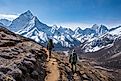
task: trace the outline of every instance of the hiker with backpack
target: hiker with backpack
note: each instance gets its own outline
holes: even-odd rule
[[[51,52],[54,47],[53,40],[51,39],[49,39],[47,45],[47,49],[49,52],[49,60],[51,57]]]
[[[76,71],[76,67],[77,59],[77,55],[74,49],[73,49],[72,53],[70,55],[69,59],[69,63],[71,63],[71,69],[74,74]]]

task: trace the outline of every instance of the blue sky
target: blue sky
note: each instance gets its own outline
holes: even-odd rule
[[[61,25],[67,27],[75,28],[78,26],[83,27],[81,28],[90,27],[94,24],[103,24],[110,27],[117,26],[120,24],[121,24],[121,0],[0,0],[0,14],[19,14],[24,12],[28,10],[31,10],[33,14],[39,18],[41,22],[45,23],[49,25],[51,25],[56,24],[60,26]]]

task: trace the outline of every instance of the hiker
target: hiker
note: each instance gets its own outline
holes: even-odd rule
[[[54,47],[53,40],[51,39],[49,39],[47,45],[47,49],[49,52],[49,60],[51,57],[51,52]]]
[[[76,71],[76,67],[77,59],[77,55],[74,49],[73,49],[72,53],[70,55],[69,59],[69,63],[71,63],[71,68],[73,73],[77,72]],[[75,68],[75,69],[74,70],[74,68]]]

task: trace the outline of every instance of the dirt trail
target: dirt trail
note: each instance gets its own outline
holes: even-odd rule
[[[67,57],[64,55],[61,56],[60,54],[54,52],[52,55],[52,57],[49,62],[48,60],[46,64],[47,75],[45,79],[45,81],[114,81],[112,80],[111,80],[107,73],[104,71],[96,69],[93,67],[87,62],[81,62],[80,64],[80,61],[77,65],[77,70],[75,74],[72,73],[70,63],[68,61],[68,57]],[[48,52],[47,53],[48,55]]]
[[[48,72],[49,72],[46,77],[45,80],[46,81],[58,81],[59,77],[59,73],[57,60],[55,59],[53,55],[52,54],[52,58],[48,61],[46,65],[47,67]],[[47,54],[48,54],[48,53],[47,52]]]

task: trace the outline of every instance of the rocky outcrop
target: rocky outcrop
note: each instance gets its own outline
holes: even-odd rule
[[[0,81],[44,81],[44,79],[46,75],[45,66],[45,62],[47,57],[46,53],[42,48],[42,46],[31,40],[18,35],[13,33],[13,32],[10,31],[3,27],[0,27]]]

